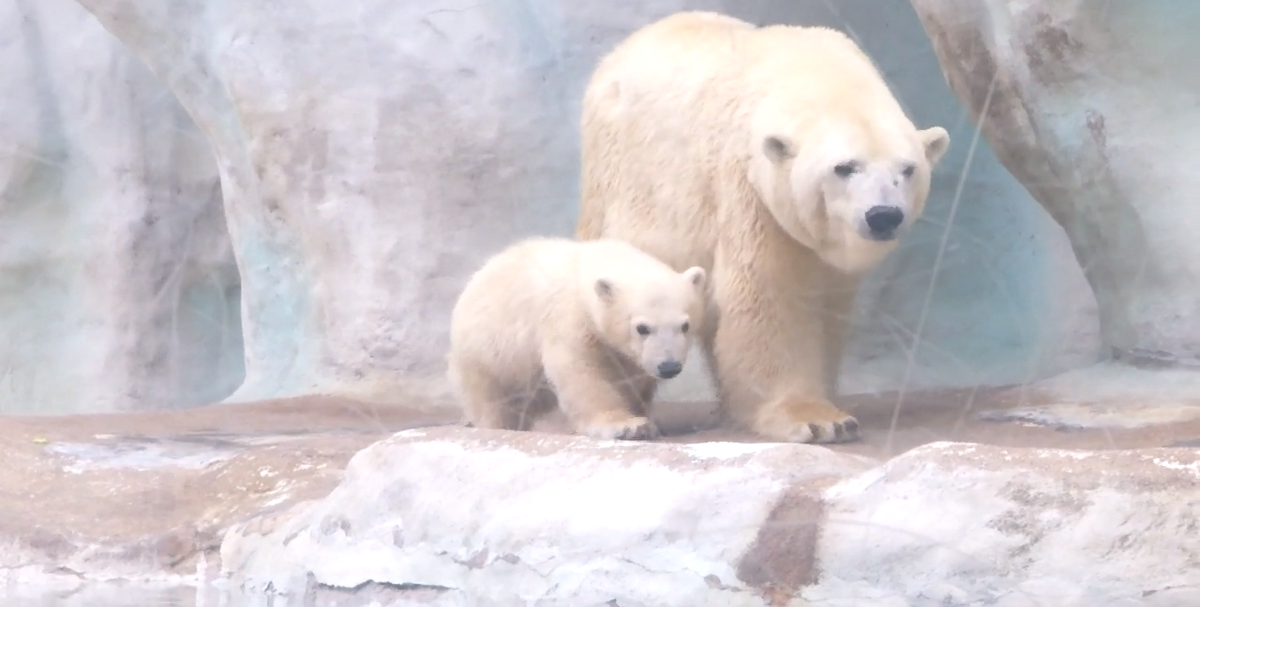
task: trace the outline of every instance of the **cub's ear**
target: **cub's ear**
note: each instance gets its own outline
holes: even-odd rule
[[[943,127],[933,127],[917,132],[924,147],[926,157],[931,166],[936,166],[948,149],[950,140],[948,132]]]
[[[602,278],[595,281],[594,288],[595,292],[600,299],[607,303],[612,302],[615,296],[615,287],[611,282]]]
[[[700,289],[705,285],[706,273],[704,269],[698,266],[694,266],[686,270],[682,275],[693,287]]]
[[[765,138],[762,144],[762,151],[769,160],[774,163],[781,163],[793,157],[794,153],[792,143],[784,137],[777,135],[770,135]]]

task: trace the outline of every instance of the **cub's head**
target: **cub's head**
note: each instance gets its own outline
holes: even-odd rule
[[[932,171],[949,147],[949,134],[941,126],[918,130],[901,120],[883,124],[822,122],[807,125],[803,132],[764,131],[755,133],[756,146],[748,168],[750,181],[781,226],[800,243],[814,250],[828,263],[847,272],[865,271],[884,258],[921,214],[930,189]]]
[[[596,323],[602,337],[616,349],[629,356],[633,362],[649,375],[662,379],[671,379],[678,375],[683,369],[693,337],[698,333],[703,318],[706,274],[702,267],[693,267],[681,273],[665,268],[654,267],[644,278],[624,277],[626,273],[611,274],[604,270],[591,286],[597,303],[594,313]]]

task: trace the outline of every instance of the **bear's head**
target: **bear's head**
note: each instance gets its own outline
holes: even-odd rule
[[[627,271],[610,274],[607,270],[594,280],[592,288],[596,302],[592,313],[599,333],[612,347],[627,356],[647,374],[662,379],[672,379],[683,370],[693,336],[698,333],[703,318],[706,274],[703,268],[694,266],[679,274],[665,267],[642,278],[628,277]]]
[[[748,177],[760,197],[784,231],[835,267],[846,272],[866,271],[890,252],[922,212],[930,189],[932,171],[949,147],[949,134],[941,126],[918,130],[901,114],[875,120],[865,113],[852,121],[827,118],[789,119],[790,123],[757,125],[753,140],[755,147],[749,162]]]

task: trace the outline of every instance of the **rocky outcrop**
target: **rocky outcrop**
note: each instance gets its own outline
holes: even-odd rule
[[[147,414],[0,419],[0,605],[29,604],[619,604],[849,605],[1197,604],[1199,599],[1199,448],[1135,448],[1133,430],[1112,429],[1119,446],[1104,449],[1001,447],[988,444],[933,442],[900,453],[846,453],[812,445],[744,443],[683,435],[671,443],[601,442],[550,432],[498,432],[446,426],[414,409],[359,404],[345,399],[311,398]],[[1047,429],[1034,434],[990,433],[1032,446],[1064,435]],[[1062,447],[1099,444],[1099,432],[1082,428]],[[1146,434],[1159,446],[1185,431]]]
[[[602,444],[584,439],[511,433],[412,430],[373,445],[353,458],[341,484],[326,498],[232,528],[222,546],[223,572],[230,585],[253,596],[303,602],[325,591],[342,590],[376,602],[417,602],[474,605],[956,605],[1197,605],[1199,600],[1199,449],[1092,451],[1019,450],[973,444],[935,443],[915,449],[880,466],[819,447],[788,444]]]

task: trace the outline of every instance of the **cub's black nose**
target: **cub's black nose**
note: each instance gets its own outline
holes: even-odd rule
[[[672,360],[661,362],[656,369],[660,378],[667,379],[673,378],[682,372],[682,363]]]

